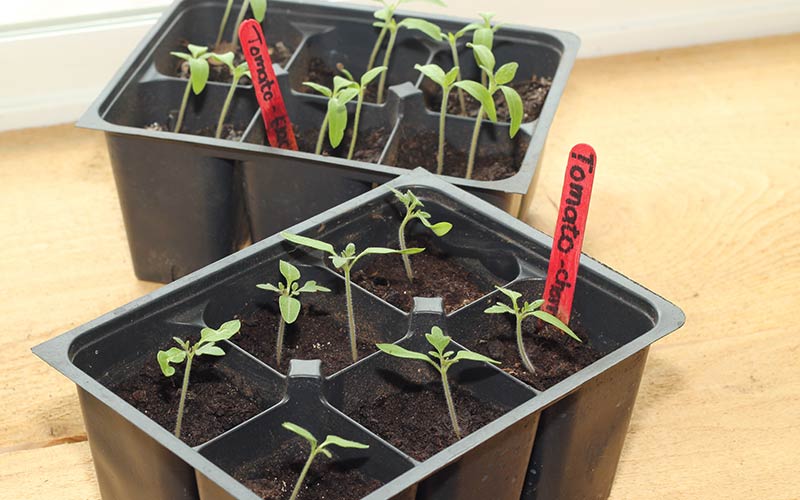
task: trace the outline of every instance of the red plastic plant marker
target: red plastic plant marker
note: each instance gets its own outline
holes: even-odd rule
[[[265,125],[268,141],[271,146],[285,149],[298,150],[295,136],[276,77],[261,26],[257,21],[250,19],[245,21],[240,25],[238,34],[241,46],[251,74],[256,95]]]
[[[559,210],[559,218],[556,225],[544,293],[544,310],[557,317],[566,324],[569,324],[583,240],[588,213],[597,158],[594,149],[586,144],[578,144],[571,149],[566,171]]]

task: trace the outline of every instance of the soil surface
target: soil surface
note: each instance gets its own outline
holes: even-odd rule
[[[388,441],[417,460],[423,461],[457,441],[451,423],[440,379],[424,383],[420,381],[429,379],[431,367],[419,362],[419,366],[413,373],[420,375],[412,381],[394,372],[380,371],[392,380],[392,386],[379,385],[368,388],[369,398],[365,401],[358,396],[348,396],[356,401],[345,401],[345,411],[350,417]],[[460,388],[456,381],[451,380],[450,384],[462,437],[475,431],[504,414],[507,410],[479,400],[467,391]]]
[[[274,44],[269,46],[269,53],[272,60],[283,68],[293,54],[293,49],[289,47],[282,41],[279,41]],[[229,68],[224,64],[213,59],[209,59],[209,81],[224,82],[230,82],[232,78]],[[177,60],[175,68],[175,74],[180,78],[189,79],[189,62],[174,58]],[[217,46],[211,49],[212,53],[223,54],[232,50],[232,44],[228,41],[223,41]],[[234,52],[234,66],[237,66],[245,61],[241,48],[237,46]],[[248,77],[242,77],[238,85],[248,85],[252,83]],[[181,43],[182,51],[187,52],[186,46],[190,43],[184,40]]]
[[[336,75],[344,77],[345,75],[336,69],[329,66],[320,57],[315,57],[310,59],[306,75],[302,80],[323,85],[332,89],[333,83],[333,79]],[[377,76],[367,87],[364,94],[364,102],[376,103],[377,99],[377,93],[380,76]],[[299,90],[304,93],[317,94],[316,91],[306,86],[302,85]],[[384,93],[384,100],[386,99],[389,85],[387,81]],[[354,74],[353,76],[358,79],[360,75]]]
[[[286,327],[281,366],[276,365],[276,345],[280,316],[277,308],[261,307],[251,313],[238,317],[242,322],[240,333],[233,337],[232,341],[257,358],[282,373],[287,373],[290,359],[320,359],[322,363],[322,373],[328,375],[334,373],[352,364],[346,308],[344,297],[318,292],[314,303],[310,304],[306,301],[296,322]],[[375,344],[387,341],[370,322],[364,321],[356,303],[355,309],[357,332],[357,344],[360,359],[376,351]]]
[[[309,453],[309,445],[299,437],[284,444],[270,455],[259,460],[241,467],[232,474],[238,480],[262,498],[270,500],[285,500],[289,498]],[[358,464],[346,461],[337,461],[336,449],[332,446],[333,460],[318,454],[306,476],[298,496],[298,500],[358,500],[382,486],[383,482],[365,476],[357,470]]]
[[[361,127],[352,159],[372,163],[377,163],[386,144],[390,132],[383,128],[366,130]],[[335,149],[331,147],[327,135],[324,139],[322,151],[322,156],[331,156],[345,159],[349,150],[352,134],[352,121],[351,119],[341,144]],[[295,132],[299,150],[314,153],[319,134],[319,129],[304,129],[295,125]]]
[[[443,297],[445,312],[450,313],[478,299],[493,290],[493,285],[462,266],[453,258],[433,247],[428,240],[422,239],[409,242],[408,246],[426,248],[425,252],[409,256],[414,277],[413,283],[408,281],[400,254],[372,255],[360,262],[352,276],[355,283],[398,308],[410,312],[413,307],[413,297]]]
[[[458,329],[451,328],[451,333],[456,341],[468,348],[502,362],[499,367],[511,375],[533,386],[539,390],[545,390],[601,358],[603,354],[587,344],[588,334],[578,326],[574,327],[574,332],[585,342],[581,343],[556,328],[529,317],[523,323],[523,338],[525,349],[536,371],[533,375],[522,364],[516,342],[515,321],[511,315],[487,315],[475,324],[476,331],[482,332],[483,339],[471,341],[458,337]]]
[[[200,356],[193,359],[180,439],[191,446],[197,446],[217,436],[266,409],[277,401],[270,401],[261,395],[258,388],[233,383],[215,368],[216,357]],[[172,377],[165,377],[161,371],[154,352],[152,356],[143,359],[129,370],[130,375],[109,387],[112,391],[170,432],[174,431],[185,364],[175,366],[176,372]],[[165,349],[173,345],[166,345],[161,348]]]
[[[438,150],[438,133],[414,133],[415,131],[403,130],[401,133],[396,162],[387,162],[401,168],[412,169],[420,166],[435,173],[437,164],[436,157]],[[483,149],[479,142],[477,156],[473,170],[472,179],[486,181],[503,179],[513,176],[519,169],[520,162],[512,155],[492,153],[490,149]],[[456,177],[465,177],[469,154],[469,150],[455,147],[446,142],[444,158],[444,174]]]
[[[534,76],[530,80],[519,82],[514,82],[508,85],[518,91],[523,102],[523,122],[528,122],[537,119],[552,84],[552,79]],[[494,96],[495,104],[499,121],[510,121],[508,107],[502,92],[497,92]],[[426,91],[428,108],[439,113],[441,106],[441,90],[437,85],[435,92]],[[461,115],[461,108],[457,91],[453,90],[448,99],[448,114]],[[468,116],[476,116],[480,103],[468,94],[464,93]]]
[[[222,139],[238,142],[244,137],[245,130],[236,128],[232,125],[228,124],[224,124],[221,136]],[[174,121],[173,115],[177,115],[177,112],[170,114],[170,118],[168,123],[155,122],[142,127],[147,130],[171,132],[173,128],[172,124]],[[195,135],[207,137],[214,137],[216,130],[216,126],[196,130],[188,131],[184,128],[180,133],[187,133],[191,135]]]

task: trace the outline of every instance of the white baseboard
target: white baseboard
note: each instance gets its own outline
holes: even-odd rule
[[[70,22],[55,26],[26,26],[21,30],[0,32],[0,51],[3,55],[4,68],[14,68],[15,74],[7,71],[0,72],[0,130],[49,125],[75,121],[93,100],[158,17],[159,9],[151,8],[144,11],[96,17],[84,22]],[[686,0],[647,0],[642,2],[581,0],[572,0],[550,7],[547,12],[538,12],[529,7],[520,13],[520,0],[496,0],[493,4],[498,20],[511,20],[515,23],[545,26],[576,32],[583,40],[579,58],[692,45],[796,32],[800,30],[800,1],[708,0],[701,2]],[[480,0],[461,0],[453,10],[462,17],[482,8]],[[443,9],[424,5],[423,10],[441,13]],[[533,4],[547,9],[547,4]]]

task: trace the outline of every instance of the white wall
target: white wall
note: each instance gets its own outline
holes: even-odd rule
[[[0,52],[4,69],[15,68],[14,72],[0,71],[0,130],[61,123],[74,121],[96,96],[168,3],[164,0],[30,0],[14,2],[5,7],[0,25]],[[800,0],[605,0],[565,0],[545,2],[508,0],[479,1],[475,0],[450,1],[448,9],[422,2],[406,4],[413,10],[471,17],[479,10],[494,10],[497,21],[556,28],[575,32],[583,39],[579,58],[690,45],[800,31]],[[46,66],[48,78],[18,78],[19,74],[41,74]],[[376,5],[368,0],[351,0],[352,3]],[[91,61],[83,54],[93,54]]]

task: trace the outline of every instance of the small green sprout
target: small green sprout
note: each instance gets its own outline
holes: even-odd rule
[[[182,126],[189,97],[191,90],[197,96],[203,91],[207,83],[209,75],[209,68],[208,59],[215,55],[208,52],[207,47],[190,44],[187,46],[189,54],[178,52],[171,52],[172,55],[188,62],[190,74],[183,97],[175,127],[174,132],[179,133]]]
[[[448,222],[441,222],[433,224],[430,221],[431,215],[427,212],[419,209],[424,205],[411,190],[407,190],[405,194],[392,188],[392,191],[398,200],[402,202],[406,209],[406,213],[399,227],[398,236],[401,250],[406,250],[405,229],[407,224],[414,219],[419,219],[425,227],[429,228],[436,236],[441,237],[447,234],[452,228],[452,224]],[[411,283],[413,280],[413,272],[410,264],[410,260],[407,254],[401,254],[407,276]]]
[[[450,92],[454,86],[458,79],[459,67],[456,66],[446,73],[442,68],[434,64],[430,64],[423,66],[416,64],[415,68],[440,86],[442,90],[442,101],[440,110],[439,125],[439,131],[437,157],[437,168],[436,173],[440,176],[443,172],[444,160],[445,130],[447,107],[448,100]]]
[[[321,155],[325,134],[327,130],[330,144],[334,148],[338,147],[344,136],[344,132],[347,126],[348,117],[346,104],[359,94],[358,84],[337,75],[334,79],[333,89],[311,82],[302,83],[328,98],[327,110],[320,129],[315,149],[315,154]]]
[[[389,40],[387,44],[382,65],[388,68],[391,56],[399,28],[406,28],[420,31],[438,43],[441,39],[441,29],[436,25],[426,20],[415,18],[406,18],[398,22],[393,17],[386,17],[374,23],[373,26],[387,30],[389,34]],[[377,104],[382,104],[388,70],[380,75],[376,100]],[[374,15],[378,17],[380,11]]]
[[[283,422],[282,427],[300,436],[310,443],[311,449],[308,457],[298,479],[291,495],[290,500],[296,500],[303,483],[312,463],[317,455],[321,453],[327,457],[332,458],[331,452],[326,448],[332,445],[344,448],[366,449],[370,446],[358,442],[349,440],[333,435],[328,435],[320,445],[316,438],[306,429],[290,422]]]
[[[387,70],[387,66],[382,66],[374,68],[364,73],[357,83],[355,79],[351,73],[339,64],[338,68],[352,83],[354,88],[358,88],[358,97],[354,120],[353,129],[347,159],[352,159],[355,149],[359,127],[359,122],[364,96],[367,86],[379,75],[383,73]]]
[[[396,0],[392,1],[382,0],[374,0],[383,6],[373,14],[375,18],[385,22],[393,18],[396,10],[402,3],[410,3],[416,0]],[[378,37],[371,52],[367,67],[367,71],[371,70],[374,66],[379,51],[388,30],[388,26],[382,26]],[[441,6],[445,6],[445,3],[440,0],[418,0]]]
[[[224,123],[237,86],[240,79],[244,76],[251,77],[246,61],[234,67],[234,52],[228,52],[220,55],[213,55],[212,57],[220,61],[228,67],[232,75],[232,79],[229,91],[225,100],[218,122],[215,134],[215,138],[220,138],[222,133]]]
[[[280,319],[276,347],[276,356],[277,366],[281,365],[284,334],[286,324],[291,324],[295,322],[301,310],[301,303],[296,297],[302,293],[331,292],[328,288],[318,285],[315,281],[309,280],[301,288],[298,283],[301,276],[299,270],[293,265],[283,260],[279,260],[279,267],[280,271],[287,283],[279,282],[277,287],[271,284],[256,284],[258,288],[278,293],[279,297]]]
[[[175,375],[175,368],[170,364],[180,364],[186,362],[181,391],[174,435],[179,438],[181,430],[183,415],[193,358],[200,355],[222,356],[226,353],[216,343],[230,338],[240,330],[241,325],[239,320],[234,320],[223,323],[218,329],[206,327],[201,330],[201,339],[193,345],[177,337],[172,338],[181,347],[173,347],[165,351],[158,351],[157,360],[162,372],[167,378]]]
[[[428,363],[440,373],[445,397],[453,429],[457,438],[461,440],[461,434],[447,376],[447,372],[450,367],[461,360],[471,360],[499,365],[499,362],[480,354],[466,350],[458,351],[453,358],[454,351],[444,351],[451,342],[451,337],[444,335],[440,327],[434,326],[430,333],[424,335],[436,351],[429,351],[427,355],[419,352],[411,351],[395,344],[376,344],[380,350],[394,357],[420,360]]]
[[[457,44],[458,40],[466,34],[479,28],[483,25],[476,23],[470,23],[454,33],[452,32],[442,33],[442,39],[448,42],[451,52],[453,63],[453,67],[457,68],[456,81],[460,81],[461,79],[460,67]],[[457,92],[461,111],[461,115],[467,116],[466,104],[463,89],[457,88]],[[447,109],[444,105],[442,109]]]
[[[352,243],[347,244],[343,251],[337,253],[332,245],[312,238],[281,232],[281,236],[295,244],[322,251],[330,255],[332,263],[336,269],[340,269],[344,272],[346,302],[348,321],[351,352],[353,362],[358,361],[358,356],[356,340],[356,328],[353,309],[353,303],[351,285],[351,271],[357,262],[366,255],[387,254],[416,254],[422,252],[425,248],[410,248],[403,250],[392,249],[380,247],[369,247],[356,255],[356,246]]]
[[[479,14],[483,21],[482,23],[476,23],[476,27],[473,34],[473,44],[478,45],[482,45],[491,50],[493,49],[494,33],[503,25],[501,24],[492,25],[491,20],[494,16],[494,13],[485,12]],[[481,74],[481,82],[485,87],[487,84],[486,77],[490,73],[483,70]]]
[[[484,46],[470,43],[466,45],[472,48],[478,65],[488,76],[488,87],[477,82],[468,79],[454,84],[464,90],[481,103],[476,119],[471,140],[467,169],[465,177],[469,180],[472,175],[483,113],[493,122],[497,122],[496,111],[493,96],[498,90],[502,91],[504,97],[507,103],[511,120],[509,135],[513,138],[520,128],[523,112],[522,100],[516,90],[506,85],[514,79],[519,65],[514,61],[503,65],[495,73],[494,69],[496,62],[491,50]]]
[[[252,8],[254,18],[260,23],[264,20],[267,8],[267,0],[244,0],[241,7],[236,20],[231,41],[232,50],[235,52],[238,47],[238,30],[246,15],[248,8]],[[228,0],[225,12],[223,16],[217,36],[216,47],[221,43],[222,38],[227,21],[233,5],[233,0]]]
[[[512,306],[499,302],[485,310],[484,313],[491,314],[501,314],[506,313],[514,315],[516,319],[516,334],[518,350],[524,366],[531,374],[535,373],[535,369],[528,356],[523,344],[522,331],[522,321],[528,317],[533,316],[554,326],[573,338],[579,342],[583,342],[569,327],[556,317],[540,309],[545,301],[542,299],[536,300],[530,303],[525,301],[522,306],[518,306],[518,299],[522,297],[521,293],[508,289],[502,287],[496,286],[497,289],[511,299]]]

